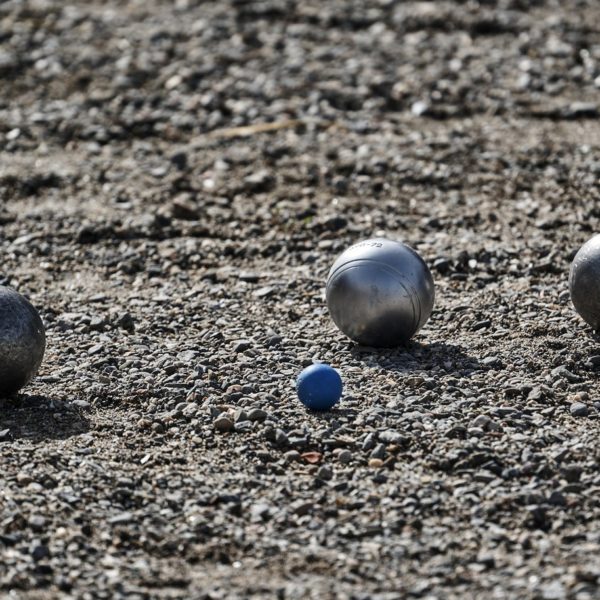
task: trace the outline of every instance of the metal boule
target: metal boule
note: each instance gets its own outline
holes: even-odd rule
[[[402,243],[376,237],[354,245],[341,254],[330,269],[326,285],[326,299],[331,317],[339,329],[353,340],[363,345],[378,347],[391,347],[404,344],[426,323],[432,312],[435,293],[432,275],[424,261],[413,249]]]
[[[45,349],[45,330],[41,319],[37,311],[25,297],[8,287],[0,286],[0,396],[5,397],[17,391],[32,380],[41,365]]]
[[[572,302],[578,314],[596,331],[600,330],[600,234],[593,237],[580,248],[571,264],[569,278],[569,288]]]

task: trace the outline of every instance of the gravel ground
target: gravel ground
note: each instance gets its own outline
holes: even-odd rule
[[[395,2],[391,0],[153,0],[64,2],[10,0],[0,3],[0,279],[31,297],[47,325],[48,349],[39,377],[16,398],[0,400],[0,594],[17,598],[242,598],[391,600],[404,598],[585,600],[600,597],[599,342],[568,302],[567,272],[577,248],[598,229],[600,5],[594,1]],[[430,322],[406,349],[380,351],[354,345],[335,329],[324,304],[324,277],[337,254],[357,240],[377,235],[403,240],[417,249],[433,269],[437,303]],[[328,414],[312,414],[301,408],[292,389],[295,375],[314,360],[327,361],[342,372],[346,387],[342,403]]]

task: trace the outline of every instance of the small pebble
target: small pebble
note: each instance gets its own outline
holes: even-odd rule
[[[328,481],[332,479],[333,473],[332,468],[326,465],[322,465],[317,471],[316,476],[319,479],[326,481]]]
[[[213,425],[216,430],[223,432],[227,432],[233,430],[234,426],[234,422],[227,413],[222,413],[214,420]]]
[[[351,462],[353,457],[352,453],[350,450],[344,449],[336,455],[339,462],[343,464],[347,464]]]
[[[588,416],[589,410],[587,405],[581,402],[576,402],[570,405],[570,412],[572,416],[581,417]]]

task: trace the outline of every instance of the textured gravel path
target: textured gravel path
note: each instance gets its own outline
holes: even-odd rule
[[[573,311],[566,286],[569,264],[580,245],[599,229],[600,6],[595,2],[395,2],[390,0],[136,1],[8,1],[0,3],[0,280],[29,295],[47,325],[48,349],[39,377],[16,398],[0,400],[0,595],[14,598],[391,599],[591,599],[600,597],[599,340]],[[431,320],[407,348],[381,351],[353,345],[335,329],[324,304],[324,279],[334,258],[353,242],[376,234],[405,241],[419,251],[435,274],[436,306]],[[315,360],[327,361],[342,372],[346,387],[342,403],[328,414],[310,414],[299,405],[292,386],[297,373]]]

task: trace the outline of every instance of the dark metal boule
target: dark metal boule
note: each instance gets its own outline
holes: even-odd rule
[[[29,382],[36,374],[41,364],[45,349],[45,330],[41,319],[37,311],[25,297],[8,287],[0,286],[0,396],[5,397],[17,391]]]
[[[600,330],[600,234],[593,237],[580,248],[571,265],[569,277],[569,286],[572,302],[578,314],[596,331]]]
[[[434,283],[431,273],[423,260],[414,250],[399,242],[378,238],[358,243],[346,250],[334,263],[329,273],[326,286],[326,300],[332,319],[342,332],[360,344],[377,347],[393,347],[407,342],[428,320],[434,305]]]

